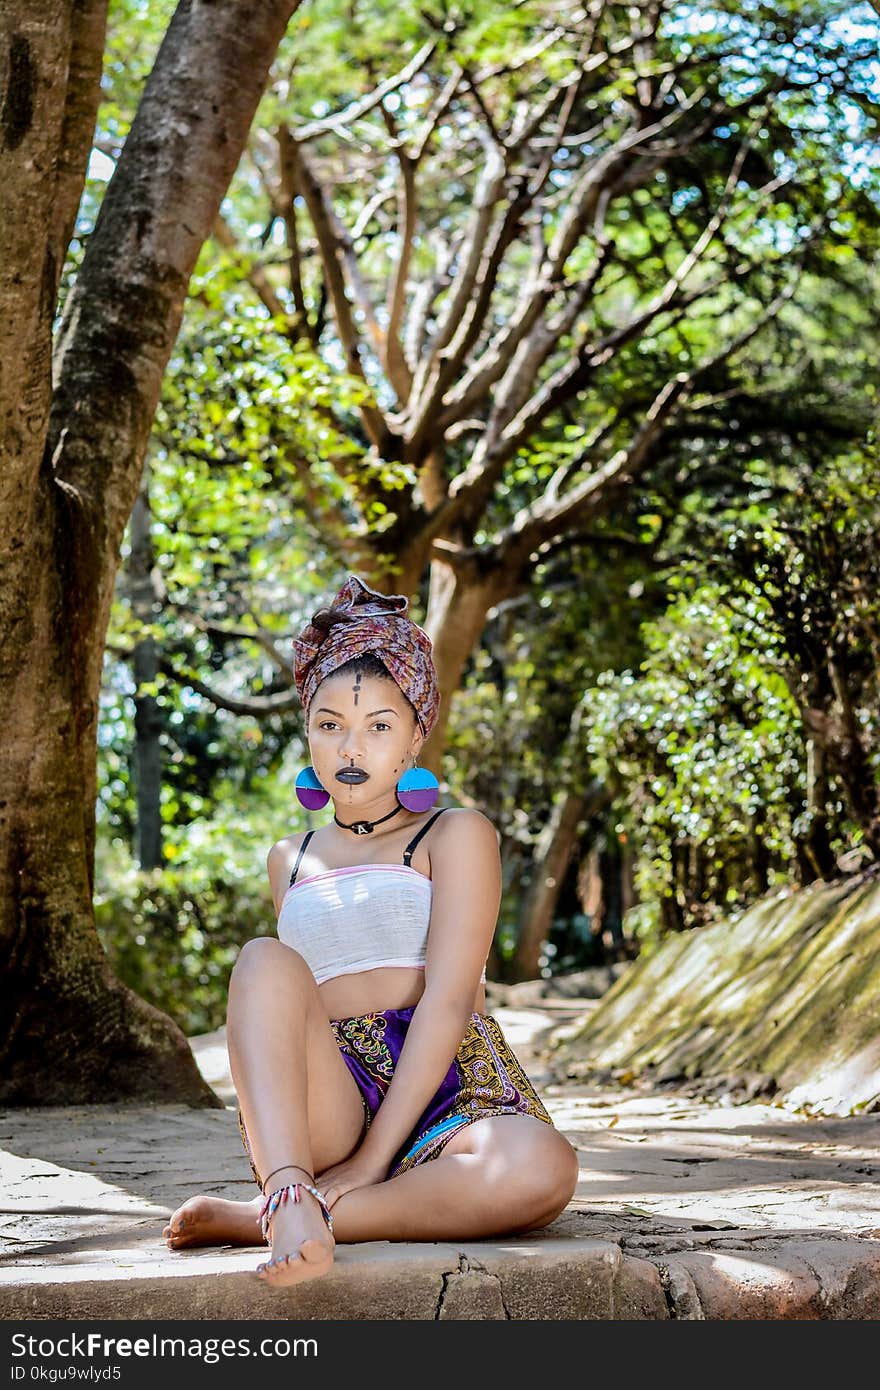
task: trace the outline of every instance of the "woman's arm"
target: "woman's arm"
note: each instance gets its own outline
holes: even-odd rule
[[[495,931],[502,890],[500,855],[497,833],[489,820],[476,810],[458,809],[441,817],[431,844],[432,908],[427,944],[425,990],[415,1009],[391,1083],[357,1153],[376,1168],[388,1167],[444,1078],[464,1036],[483,967]]]

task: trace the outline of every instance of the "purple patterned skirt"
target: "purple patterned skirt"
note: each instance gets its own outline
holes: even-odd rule
[[[508,1044],[497,1021],[491,1015],[472,1013],[463,1039],[443,1081],[389,1167],[388,1178],[438,1156],[447,1142],[461,1129],[479,1119],[497,1115],[517,1114],[530,1115],[552,1126],[552,1120]],[[361,1093],[367,1130],[388,1089],[416,1006],[403,1007],[330,1022],[338,1047]],[[239,1128],[256,1182],[262,1188],[239,1110]]]

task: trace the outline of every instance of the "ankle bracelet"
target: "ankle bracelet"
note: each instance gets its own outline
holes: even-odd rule
[[[324,1195],[313,1184],[303,1183],[293,1183],[279,1188],[266,1196],[260,1210],[260,1223],[263,1239],[271,1246],[271,1240],[269,1234],[269,1224],[276,1210],[287,1200],[291,1200],[295,1203],[300,1201],[300,1189],[307,1191],[319,1202],[324,1219],[331,1234],[333,1230],[333,1224],[329,1206]]]
[[[282,1171],[287,1168],[295,1168],[302,1172],[306,1173],[307,1177],[314,1181],[314,1175],[300,1165],[290,1164],[285,1164],[278,1167],[270,1172],[267,1177],[262,1180],[262,1192],[265,1197],[265,1188],[270,1179],[278,1172]]]

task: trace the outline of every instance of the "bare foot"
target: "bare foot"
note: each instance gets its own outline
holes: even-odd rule
[[[238,1202],[212,1196],[198,1195],[187,1200],[172,1215],[162,1234],[169,1249],[178,1250],[197,1246],[231,1244],[250,1246],[265,1244],[260,1227],[259,1214],[262,1202],[260,1195],[250,1202]]]
[[[272,1258],[257,1268],[258,1277],[264,1282],[274,1287],[282,1287],[307,1281],[327,1273],[333,1264],[335,1241],[327,1226],[319,1202],[310,1194],[301,1190],[300,1202],[285,1201],[275,1211],[270,1222]]]

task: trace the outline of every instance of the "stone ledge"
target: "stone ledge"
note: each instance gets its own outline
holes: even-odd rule
[[[422,1320],[799,1320],[880,1318],[880,1241],[857,1238],[748,1242],[735,1249],[736,1233],[731,1233],[723,1249],[656,1251],[648,1258],[626,1254],[614,1240],[568,1238],[426,1245],[379,1243],[340,1247],[332,1273],[303,1287],[271,1291],[253,1275],[260,1249],[197,1251],[156,1259],[132,1250],[106,1251],[100,1264],[8,1269],[0,1272],[0,1317],[9,1320]]]
[[[581,1181],[571,1205],[548,1230],[504,1240],[342,1245],[330,1275],[300,1289],[270,1290],[253,1273],[266,1247],[220,1247],[168,1252],[160,1233],[172,1209],[195,1191],[247,1201],[255,1191],[240,1142],[222,1035],[195,1040],[209,1082],[227,1099],[227,1109],[206,1111],[179,1105],[27,1108],[0,1110],[0,1244],[5,1244],[0,1280],[0,1319],[245,1320],[533,1320],[880,1319],[880,1116],[809,1118],[765,1102],[734,1105],[628,1088],[545,1084],[541,1094],[556,1123],[578,1149]],[[555,1020],[537,1010],[501,1010],[502,1025],[528,1065],[527,1043]]]

